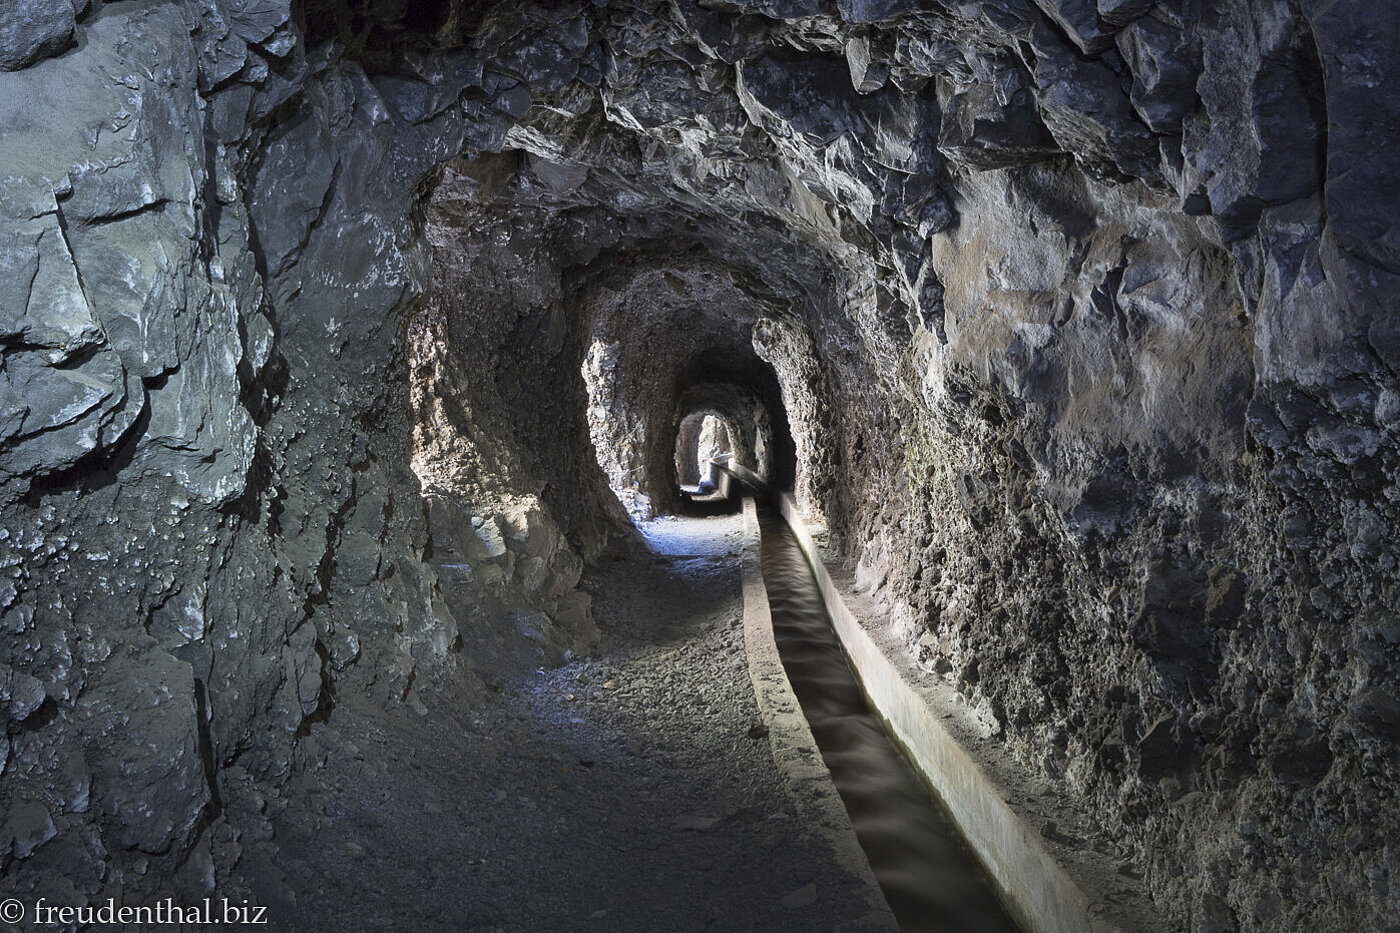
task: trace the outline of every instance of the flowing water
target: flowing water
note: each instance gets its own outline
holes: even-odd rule
[[[905,933],[996,933],[1018,929],[1006,915],[991,886],[960,839],[953,825],[869,708],[832,627],[822,596],[804,555],[779,511],[760,500],[758,508],[762,537],[761,554],[762,570],[769,596],[775,639],[787,674],[885,897]]]

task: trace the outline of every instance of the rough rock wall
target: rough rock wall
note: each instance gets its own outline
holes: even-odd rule
[[[473,677],[457,663],[458,629],[425,556],[430,544],[418,482],[409,468],[410,395],[401,330],[428,277],[428,253],[415,212],[420,181],[461,149],[464,120],[387,109],[385,95],[336,42],[309,41],[285,5],[118,4],[84,10],[75,49],[4,77],[3,192],[3,437],[0,442],[5,634],[0,650],[6,730],[0,753],[4,888],[70,904],[99,896],[146,904],[157,894],[234,896],[256,884],[261,904],[278,897],[268,813],[289,806],[280,790],[297,763],[299,737],[333,709],[337,689],[366,689],[396,701],[411,689],[471,689]],[[65,50],[7,19],[3,42],[34,45],[17,63]]]
[[[627,540],[631,524],[611,495],[594,455],[585,413],[589,402],[582,373],[583,333],[566,325],[559,265],[537,216],[512,212],[490,213],[456,197],[466,180],[450,172],[425,210],[426,229],[434,252],[432,293],[412,321],[409,338],[413,353],[414,467],[429,498],[433,561],[443,576],[447,606],[470,623],[464,635],[467,653],[479,664],[499,669],[527,659],[532,665],[593,646],[597,639],[586,594],[575,589],[586,561]],[[529,650],[512,643],[524,638]]]
[[[241,761],[244,773],[270,774],[285,766],[236,706],[253,705],[279,729],[318,701],[310,680],[321,665],[279,654],[303,613],[268,573],[274,557],[242,533],[250,476],[257,462],[255,413],[240,398],[277,379],[269,321],[260,312],[242,205],[222,206],[217,197],[223,164],[199,112],[199,56],[180,8],[102,8],[83,22],[80,48],[3,78],[3,264],[4,424],[0,453],[4,515],[3,676],[7,735],[0,747],[5,842],[0,848],[8,888],[34,889],[67,903],[107,890],[142,895],[177,884],[192,892],[213,882],[214,856],[233,844],[219,823],[220,793],[209,781],[209,760]],[[43,42],[15,61],[26,62],[68,46]],[[232,559],[244,564],[246,576],[218,573]],[[6,44],[25,38],[7,21]]]
[[[1190,929],[1328,929],[1380,923],[1395,895],[1389,879],[1396,757],[1394,720],[1395,657],[1388,604],[1394,451],[1382,420],[1393,381],[1378,326],[1395,284],[1374,248],[1342,250],[1354,213],[1332,188],[1333,136],[1374,121],[1323,115],[1314,40],[1354,27],[1329,15],[1308,21],[1265,7],[1173,21],[1158,8],[1116,40],[1131,68],[1147,36],[1198,51],[1200,64],[1174,63],[1176,85],[1198,92],[1169,99],[1184,114],[1183,133],[1156,142],[1181,146],[1184,168],[1163,170],[1181,201],[1163,204],[1158,182],[1123,184],[1107,166],[1045,158],[1020,168],[951,167],[958,226],[932,238],[930,254],[944,289],[941,326],[915,340],[914,377],[907,380],[905,500],[864,520],[861,576],[911,605],[910,638],[927,661],[988,708],[1020,759],[1085,798],[1120,837],[1169,917]],[[1136,76],[1128,97],[1155,135],[1164,136],[1159,111]],[[998,147],[1012,129],[1005,111],[988,115]],[[1041,104],[1051,136],[1061,137],[1054,111]]]
[[[420,207],[463,147],[492,190],[465,204],[527,207],[557,266],[607,271],[606,251],[646,243],[698,248],[781,323],[760,328],[755,348],[778,372],[817,506],[847,542],[865,581],[899,602],[912,647],[999,723],[1005,748],[1121,833],[1123,852],[1173,923],[1196,930],[1383,927],[1393,913],[1397,711],[1395,603],[1397,184],[1382,157],[1395,144],[1397,24],[1360,3],[1030,0],[874,0],[446,6],[424,19],[366,5],[202,3],[97,6],[35,0],[1,31],[0,109],[2,317],[0,676],[9,740],[0,745],[6,886],[67,896],[207,889],[258,839],[306,723],[329,710],[337,686],[390,693],[454,685],[462,627],[438,580],[433,549],[472,540],[430,533],[411,470],[410,318],[447,329]],[[545,502],[549,530],[532,545],[528,520],[513,551],[562,567],[606,526],[582,456],[550,457],[550,405],[475,425],[518,470],[491,471]],[[554,313],[527,301],[479,334],[526,366],[554,339]],[[444,361],[450,388],[490,415],[497,403],[459,362]],[[648,466],[668,470],[671,436]],[[562,416],[582,444],[583,411]]]

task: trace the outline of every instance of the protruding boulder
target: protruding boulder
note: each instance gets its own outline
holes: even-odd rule
[[[43,59],[60,53],[73,44],[76,24],[75,10],[71,0],[11,0],[0,15],[0,70],[13,71],[27,67]]]
[[[1044,125],[1034,104],[1034,96],[1026,89],[1017,90],[1005,101],[999,100],[995,89],[988,85],[978,84],[956,91],[945,104],[938,142],[939,149],[950,161],[981,170],[1002,168],[1040,160],[1061,151]]]

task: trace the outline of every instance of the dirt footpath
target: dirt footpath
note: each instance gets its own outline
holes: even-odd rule
[[[749,931],[769,933],[859,929],[864,883],[840,867],[824,836],[800,824],[761,729],[743,650],[739,564],[742,522],[736,517],[660,520],[645,526],[652,552],[601,569],[588,578],[603,639],[595,657],[524,675],[469,708],[384,711],[348,698],[310,738],[328,751],[305,789],[306,804],[273,816],[275,840],[260,892],[274,919],[295,918],[286,928],[299,930],[604,931]]]

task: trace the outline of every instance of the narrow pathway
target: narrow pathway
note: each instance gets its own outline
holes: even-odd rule
[[[261,891],[295,897],[269,914],[295,920],[283,928],[301,930],[550,931],[710,931],[768,933],[865,930],[859,915],[865,883],[841,868],[825,836],[799,823],[761,729],[743,652],[739,563],[742,520],[732,517],[658,520],[644,529],[653,552],[603,568],[589,577],[604,641],[595,657],[526,675],[467,709],[432,708],[426,717],[401,707],[386,711],[347,698],[310,738],[329,751],[304,791],[312,810],[291,806],[271,820],[276,835]]]

